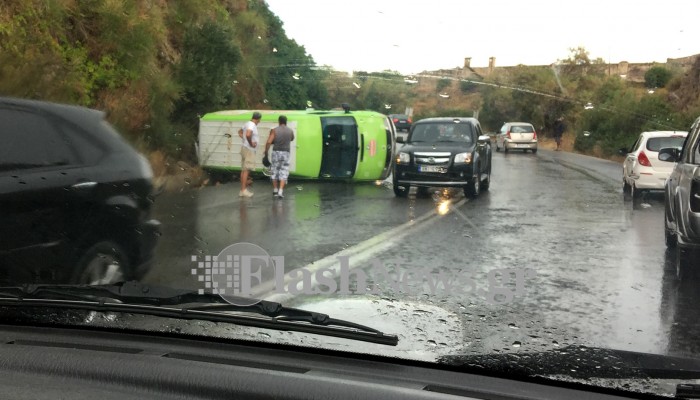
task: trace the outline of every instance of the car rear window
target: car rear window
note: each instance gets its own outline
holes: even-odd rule
[[[534,128],[532,126],[528,125],[514,125],[510,128],[511,133],[532,133],[534,132]]]
[[[657,152],[663,148],[682,148],[686,137],[678,136],[676,137],[662,137],[652,138],[648,139],[646,146],[647,150]]]

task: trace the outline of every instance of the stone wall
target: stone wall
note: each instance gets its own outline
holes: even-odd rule
[[[668,58],[665,63],[657,63],[653,62],[645,63],[629,63],[624,61],[614,64],[595,64],[587,66],[580,66],[580,68],[595,68],[600,69],[609,76],[619,76],[628,81],[638,83],[643,83],[645,73],[651,68],[655,66],[666,66],[670,68],[688,71],[692,66],[695,60],[700,54],[686,57],[673,59]],[[423,75],[430,75],[460,79],[471,79],[478,80],[488,76],[498,71],[507,71],[516,67],[512,66],[500,67],[496,66],[496,57],[489,58],[489,67],[471,67],[471,57],[466,57],[463,67],[459,68],[423,72]],[[550,67],[549,64],[535,67]]]

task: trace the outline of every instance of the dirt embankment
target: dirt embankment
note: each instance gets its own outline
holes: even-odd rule
[[[148,158],[154,173],[154,185],[159,192],[165,191],[168,192],[185,190],[187,188],[201,188],[209,183],[209,177],[199,166],[190,164],[183,161],[173,160],[160,151],[156,151],[149,154]]]

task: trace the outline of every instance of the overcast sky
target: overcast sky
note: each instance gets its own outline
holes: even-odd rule
[[[607,0],[578,1],[558,0],[485,0],[481,1],[459,0],[266,0],[271,9],[283,22],[287,35],[301,44],[319,65],[330,65],[341,70],[379,71],[389,69],[408,74],[429,70],[462,66],[466,57],[472,57],[471,66],[486,67],[490,56],[496,57],[496,66],[525,65],[546,65],[568,56],[570,47],[584,46],[593,58],[600,57],[609,62],[663,62],[668,58],[676,58],[700,53],[700,0],[631,1]]]

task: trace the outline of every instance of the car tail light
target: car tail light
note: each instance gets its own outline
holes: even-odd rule
[[[398,118],[394,118],[393,121],[395,123],[396,123],[400,120]]]
[[[651,165],[650,161],[644,152],[642,151],[638,156],[638,162],[643,166],[647,167],[651,167]]]
[[[408,118],[408,123],[412,123],[412,119],[410,118]]]
[[[536,131],[533,131],[533,140],[537,140],[537,135]]]
[[[511,135],[510,130],[509,132],[508,130],[506,135],[508,139],[511,139]]]

